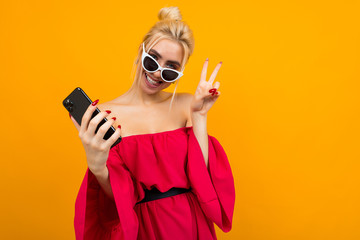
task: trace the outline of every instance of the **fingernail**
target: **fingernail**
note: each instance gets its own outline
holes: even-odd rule
[[[121,125],[118,125],[118,128],[121,129]]]
[[[220,64],[222,64],[222,61],[220,61]]]
[[[71,115],[69,111],[69,116],[71,120]]]
[[[95,100],[93,103],[92,101],[92,106],[95,106],[99,101],[99,99]]]
[[[215,88],[211,89],[210,88],[209,93],[215,92],[213,91],[217,89]]]
[[[106,110],[106,111],[109,115],[111,112],[110,110]]]
[[[116,118],[116,117],[112,117],[112,118],[115,122]]]
[[[208,59],[210,58],[206,58],[206,61],[210,60]]]
[[[213,95],[215,94],[216,90],[216,88],[212,88],[214,89],[210,89],[209,92],[210,93]]]
[[[215,92],[215,94],[218,94],[218,92]]]

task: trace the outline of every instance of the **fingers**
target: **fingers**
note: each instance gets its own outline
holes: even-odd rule
[[[214,83],[213,87],[217,89],[219,89],[220,85],[220,81],[219,83],[218,81]]]
[[[102,141],[106,133],[113,124],[115,122],[116,118],[117,117],[112,117],[114,118],[107,119],[107,121],[103,124],[101,126],[98,130],[94,137],[95,141],[99,142],[103,142]]]
[[[218,63],[211,75],[208,82],[211,84],[213,84],[213,83],[220,68],[222,64],[222,62]]]
[[[220,82],[217,81],[213,86],[208,92],[208,94],[210,94],[212,96],[218,95],[219,94],[218,89],[220,86]]]
[[[107,111],[101,112],[96,115],[89,123],[87,131],[87,134],[89,134],[89,136],[93,136],[95,135],[95,131],[98,126],[103,119],[111,113],[111,111]],[[108,122],[103,123],[105,124]]]
[[[99,99],[97,99],[91,104],[90,104],[88,108],[84,114],[82,118],[79,134],[80,135],[81,135],[87,131],[89,123],[91,119],[91,117],[94,112],[96,108],[96,104],[98,103]]]
[[[106,140],[105,144],[106,148],[110,148],[116,141],[121,135],[121,126],[119,125],[115,128],[116,130],[108,140]]]
[[[206,81],[207,70],[208,64],[208,58],[207,58],[203,66],[203,69],[202,69],[200,81]]]

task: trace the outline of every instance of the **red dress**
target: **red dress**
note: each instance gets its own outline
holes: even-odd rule
[[[209,136],[209,171],[206,167],[200,146],[193,132],[192,127],[184,127],[174,130],[150,134],[135,135],[124,137],[121,142],[110,150],[107,162],[110,181],[115,201],[108,198],[98,183],[91,171],[87,170],[76,199],[74,225],[77,240],[88,239],[114,240],[116,239],[133,240],[137,239],[148,240],[158,239],[185,240],[197,239],[202,240],[216,239],[214,223],[225,232],[231,231],[235,196],[234,182],[232,173],[225,151],[215,137]],[[136,204],[144,198],[144,188],[151,190],[154,186],[163,193],[173,187],[184,188],[192,188],[192,191],[152,201]]]

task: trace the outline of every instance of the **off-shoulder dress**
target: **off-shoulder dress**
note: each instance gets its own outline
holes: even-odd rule
[[[209,145],[209,164],[207,168],[198,142],[191,127],[184,127],[178,129],[156,133],[135,135],[123,137],[122,141],[110,150],[107,164],[114,200],[110,199],[103,191],[92,172],[87,169],[76,199],[74,223],[76,239],[81,240],[95,239],[108,240],[133,240],[137,239],[146,240],[178,240],[188,240],[192,239],[205,240],[216,239],[214,223],[224,232],[230,231],[232,227],[232,221],[235,199],[235,192],[233,175],[225,151],[216,138],[208,135]],[[165,192],[174,187],[179,188],[191,188],[191,191],[173,196],[137,204],[145,197],[144,188],[149,190],[155,187],[160,191]]]

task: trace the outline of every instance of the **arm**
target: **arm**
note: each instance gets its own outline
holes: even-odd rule
[[[217,91],[220,85],[219,81],[214,83],[214,81],[216,76],[221,66],[222,62],[219,63],[211,75],[208,82],[206,80],[206,76],[208,64],[208,58],[204,64],[203,69],[201,75],[200,81],[190,104],[190,117],[188,120],[188,122],[192,121],[193,129],[194,134],[199,144],[203,154],[206,166],[208,169],[208,152],[209,146],[208,142],[207,125],[207,113],[213,105],[220,95],[221,94]]]
[[[114,200],[114,196],[112,190],[109,177],[109,172],[107,167],[105,167],[103,171],[99,173],[94,174],[99,184],[103,190],[110,199]]]
[[[207,114],[203,115],[196,112],[192,112],[190,107],[194,96],[192,94],[188,93],[186,94],[182,94],[183,98],[179,98],[182,100],[181,105],[185,106],[184,111],[187,120],[186,121],[186,127],[193,127],[193,131],[196,138],[199,144],[203,154],[206,166],[208,167],[208,143],[207,122]]]
[[[70,118],[79,132],[79,136],[82,142],[85,149],[89,171],[95,176],[99,184],[105,193],[110,199],[114,199],[110,182],[108,169],[106,165],[111,145],[120,137],[120,128],[118,127],[113,135],[104,143],[100,143],[92,140],[92,139],[96,139],[97,135],[102,134],[108,129],[115,119],[107,122],[101,126],[99,130],[95,136],[95,128],[105,116],[112,112],[110,111],[102,111],[103,107],[100,108],[101,104],[97,105],[98,99],[91,104],[89,106],[82,119],[81,127],[70,114]],[[96,108],[96,104],[102,112],[92,119],[90,119],[92,115]],[[94,120],[96,124],[91,124]],[[98,137],[98,139],[102,139],[102,137]],[[104,151],[105,148],[108,151]],[[92,142],[94,144],[89,144]]]
[[[196,138],[199,144],[203,154],[206,166],[208,169],[208,142],[207,123],[207,115],[203,115],[194,113],[191,114],[191,119],[193,126],[193,131]]]

